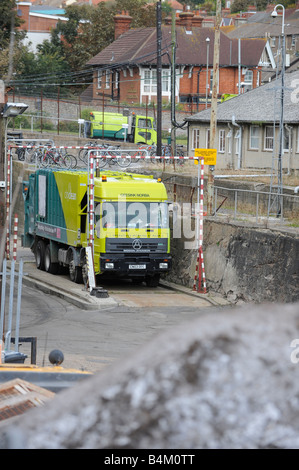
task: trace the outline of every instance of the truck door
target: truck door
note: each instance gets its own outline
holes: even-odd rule
[[[154,129],[153,128],[152,121],[150,118],[140,117],[136,116],[135,136],[134,141],[136,143],[145,143],[149,145],[155,142],[153,137],[153,133]]]

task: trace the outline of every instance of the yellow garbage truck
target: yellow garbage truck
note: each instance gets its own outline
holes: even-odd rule
[[[22,237],[23,246],[30,247],[35,255],[37,268],[53,274],[59,273],[60,267],[68,267],[70,280],[79,283],[85,282],[87,274],[87,265],[86,247],[92,245],[95,275],[129,278],[137,282],[145,282],[148,286],[157,287],[161,273],[166,273],[171,269],[170,236],[167,194],[164,184],[160,180],[148,175],[98,170],[94,178],[92,200],[90,192],[89,172],[85,170],[67,170],[39,169],[29,176],[29,180],[23,182],[24,210],[24,233]]]
[[[94,111],[90,113],[90,121],[85,121],[85,136],[93,138],[122,141],[127,141],[132,143],[141,144],[153,145],[157,143],[157,134],[155,122],[153,117],[139,115],[134,113],[128,115],[124,115],[120,113],[105,112],[105,113]]]

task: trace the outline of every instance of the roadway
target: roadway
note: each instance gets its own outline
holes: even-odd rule
[[[156,288],[150,288],[144,285],[135,285],[129,281],[112,281],[100,284],[110,295],[106,298],[93,297],[83,286],[71,282],[67,275],[52,275],[36,269],[33,255],[29,249],[18,247],[16,268],[21,257],[24,263],[21,304],[20,337],[37,337],[37,365],[49,365],[48,354],[53,349],[59,349],[63,351],[65,359],[63,364],[64,368],[73,368],[95,372],[102,369],[116,360],[134,352],[137,348],[157,335],[161,331],[197,318],[209,309],[222,309],[227,303],[223,298],[209,294],[199,294],[187,289],[164,282]],[[24,343],[20,346],[19,351],[28,355],[26,363],[30,362],[30,344]],[[12,337],[16,332],[12,331]]]

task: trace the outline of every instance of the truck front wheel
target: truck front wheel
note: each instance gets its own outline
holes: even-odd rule
[[[150,287],[157,287],[159,284],[160,279],[160,275],[158,274],[156,274],[152,276],[146,276],[145,281],[147,286]]]
[[[43,270],[45,270],[45,242],[44,244],[43,240],[39,240],[36,247],[35,252],[36,265],[38,269]]]
[[[71,281],[79,284],[83,282],[82,269],[81,267],[76,265],[74,259],[73,253],[69,256],[71,256],[69,263],[69,273],[70,279]]]

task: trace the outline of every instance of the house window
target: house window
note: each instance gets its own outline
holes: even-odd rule
[[[294,48],[295,48],[296,44],[296,39],[295,35],[292,35],[291,40],[291,47]]]
[[[271,47],[275,47],[276,41],[276,37],[271,37]]]
[[[228,148],[227,150],[230,155],[232,151],[232,130],[229,130],[229,131],[226,137],[227,137]]]
[[[102,70],[98,70],[97,79],[97,87],[100,88],[101,88],[102,84],[102,74],[103,76]]]
[[[115,72],[114,77],[114,86],[115,90],[118,90],[119,82],[119,72]]]
[[[250,127],[250,135],[249,148],[252,149],[258,149],[259,147],[259,126],[255,126],[253,125],[251,126]]]
[[[284,128],[283,131],[283,148],[284,152],[288,152],[289,151],[291,146],[290,143],[290,134],[289,130]]]
[[[264,144],[264,149],[267,150],[273,150],[274,146],[274,130],[273,126],[267,126],[265,127]]]
[[[249,90],[252,89],[253,85],[253,71],[251,70],[247,70],[245,74],[244,80],[245,86],[245,90]]]
[[[210,148],[210,128],[207,128],[206,131],[206,148]]]
[[[106,78],[105,85],[106,89],[109,89],[110,87],[110,77],[111,79],[110,75],[111,75],[109,71],[106,71]]]
[[[162,70],[162,93],[165,92],[167,92],[167,94],[170,90],[170,81],[169,76],[170,74],[168,70]]]
[[[145,69],[143,73],[143,94],[157,94],[157,73],[156,69]],[[171,88],[171,80],[170,73],[169,69],[163,69],[161,76],[162,94],[170,94]]]
[[[225,130],[219,130],[219,152],[224,153],[225,151]]]
[[[157,87],[156,70],[152,70],[150,69],[144,71],[144,81],[143,86],[145,94],[146,93],[156,93],[157,91]]]
[[[199,140],[200,136],[200,129],[196,128],[192,129],[191,141],[192,149],[193,150],[197,148],[200,148],[200,144]]]

